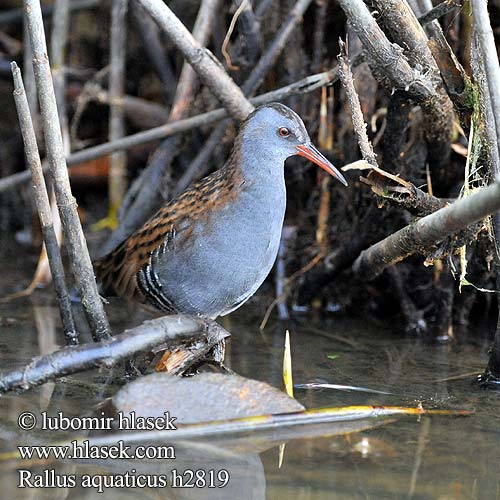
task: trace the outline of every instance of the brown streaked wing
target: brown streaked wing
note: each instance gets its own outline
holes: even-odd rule
[[[199,221],[203,218],[209,218],[216,210],[235,198],[242,184],[241,177],[229,161],[228,166],[217,171],[205,178],[174,200],[165,205],[140,229],[121,244],[112,252],[94,263],[96,274],[103,284],[105,293],[113,292],[124,298],[133,298],[144,301],[137,287],[137,273],[149,263],[150,256],[166,241],[177,248],[189,242],[189,238],[193,231],[194,223]]]

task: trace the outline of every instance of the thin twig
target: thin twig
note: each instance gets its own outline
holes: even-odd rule
[[[363,159],[373,166],[378,166],[375,153],[366,133],[366,125],[361,108],[360,101],[354,86],[353,76],[349,64],[346,44],[339,38],[340,52],[338,56],[339,66],[339,75],[348,99],[350,105],[353,125],[355,131],[358,139],[359,146]]]
[[[102,253],[106,253],[112,249],[142,224],[156,210],[159,200],[160,187],[163,183],[163,194],[166,198],[165,177],[169,175],[172,161],[174,160],[179,149],[181,137],[177,136],[169,138],[160,144],[148,165],[134,182],[133,187],[125,197],[119,214],[120,224],[116,230],[103,246]],[[169,123],[177,121],[187,116],[189,108],[196,90],[197,75],[189,63],[184,62],[167,122]],[[208,40],[218,8],[221,0],[203,0],[200,6],[193,30],[193,36],[200,45],[205,46]]]
[[[108,337],[110,328],[96,284],[90,259],[83,232],[76,208],[76,203],[72,194],[65,160],[64,149],[59,122],[56,102],[45,41],[43,22],[39,0],[25,0],[24,5],[26,10],[34,63],[35,76],[42,118],[47,154],[54,183],[54,187],[62,222],[73,274],[82,298],[82,303],[88,320],[96,339],[102,339]]]
[[[244,120],[254,108],[250,102],[246,99],[240,89],[226,72],[210,51],[200,45],[173,12],[160,0],[138,0],[156,21],[182,53],[185,58],[193,67],[201,79],[228,110],[231,115],[238,120]]]
[[[65,281],[65,275],[52,217],[51,209],[40,160],[34,127],[31,119],[29,107],[20,71],[16,63],[12,63],[12,72],[14,80],[14,97],[24,144],[26,158],[28,165],[31,170],[35,201],[39,217],[53,281],[64,331],[71,344],[76,344],[78,339],[72,313],[70,300]]]
[[[232,34],[234,30],[236,23],[240,15],[247,4],[248,0],[242,0],[239,6],[233,16],[231,20],[230,25],[227,32],[222,45],[221,51],[226,61],[228,68],[232,70],[239,70],[239,66],[234,66],[231,61],[231,58],[227,50],[228,45]]]

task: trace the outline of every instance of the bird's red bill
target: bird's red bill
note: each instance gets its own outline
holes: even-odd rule
[[[337,179],[346,186],[348,185],[347,181],[337,168],[335,168],[333,164],[312,144],[302,145],[297,146],[297,153],[298,155],[306,158],[316,164],[331,175]]]

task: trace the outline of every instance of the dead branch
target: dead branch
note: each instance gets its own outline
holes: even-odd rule
[[[157,207],[162,183],[165,187],[166,182],[162,182],[162,177],[170,175],[171,163],[175,158],[180,146],[180,136],[175,136],[163,141],[156,151],[148,165],[134,182],[133,188],[129,190],[123,201],[119,214],[120,223],[118,227],[104,245],[101,250],[104,254],[111,250],[145,221],[154,211]],[[196,89],[196,73],[188,62],[184,62],[167,122],[171,123],[186,117]],[[220,0],[203,0],[200,6],[193,30],[193,37],[202,46],[206,45],[213,24]]]
[[[25,390],[66,375],[103,367],[109,368],[138,353],[150,350],[162,344],[172,347],[184,342],[196,339],[202,343],[213,347],[220,342],[227,338],[230,334],[216,323],[198,318],[179,315],[173,315],[150,320],[117,336],[109,338],[99,343],[61,349],[51,354],[34,358],[28,365],[23,368],[0,374],[0,394],[13,390]]]
[[[497,144],[500,148],[500,69],[496,47],[488,13],[486,0],[472,0],[472,6],[474,21],[474,25],[480,44],[482,50],[485,70],[495,122],[497,138]]]
[[[168,116],[168,110],[162,105],[139,97],[128,95],[123,95],[122,100],[122,105],[124,113],[133,126],[139,129],[147,129],[159,126],[165,123]],[[112,100],[110,94],[98,85],[95,85],[89,92],[88,99],[106,105],[111,105]]]
[[[498,149],[489,153],[492,164],[492,173],[498,178],[500,167],[498,162],[500,143],[500,68],[495,41],[490,21],[486,0],[472,0],[472,6],[474,29],[474,37],[478,39],[482,54],[482,68],[486,77],[487,85],[483,84],[483,98],[490,99],[486,104],[486,119],[493,118],[489,123],[485,123],[485,127],[495,128],[496,140],[492,136],[492,146]],[[500,301],[499,304],[499,313],[494,341],[491,349],[487,368],[481,378],[484,383],[500,384]],[[499,230],[500,223],[498,214],[496,214],[494,227],[497,265],[497,287],[500,283],[500,272],[498,238],[500,237]],[[488,133],[492,135],[491,129]]]
[[[430,6],[426,13],[419,17],[419,22],[423,25],[427,25],[446,15],[454,10],[458,9],[461,6],[453,0],[446,0],[432,8],[432,2],[429,2]]]
[[[137,2],[133,1],[130,6],[133,19],[137,27],[143,41],[145,50],[152,65],[162,84],[165,97],[167,102],[171,102],[176,88],[177,82],[174,70],[168,56],[165,45],[162,41],[159,27],[145,9]],[[161,122],[164,123],[165,119]]]
[[[23,26],[23,72],[24,84],[32,120],[35,131],[38,138],[41,131],[39,120],[39,109],[36,88],[33,65],[33,57],[31,48],[31,44],[29,40],[28,23],[26,15],[24,13]],[[29,179],[29,170],[26,170],[26,173]]]
[[[184,64],[181,71],[168,121],[173,122],[185,117],[188,113],[196,88],[196,71],[188,64]],[[193,29],[193,38],[202,46],[207,45],[212,29],[214,19],[220,5],[220,0],[206,0],[201,2],[200,7]]]
[[[352,123],[358,139],[359,146],[363,159],[373,166],[377,166],[377,162],[375,153],[366,133],[366,125],[361,108],[360,101],[354,86],[353,76],[349,66],[348,56],[345,43],[341,39],[339,40],[340,52],[338,56],[339,66],[339,75],[348,99],[349,104],[351,109]]]
[[[70,153],[70,139],[66,107],[66,76],[65,59],[69,28],[69,0],[56,0],[54,4],[54,19],[52,24],[52,28],[50,42],[50,60],[52,77],[57,106],[58,113],[66,156]]]
[[[12,23],[21,22],[23,17],[23,9],[19,8],[20,9],[13,9],[5,11],[0,14],[0,25]],[[80,10],[89,9],[98,6],[101,0],[72,0],[70,3],[70,10],[75,12]],[[45,17],[51,16],[55,10],[55,4],[45,5],[42,9],[42,15]]]
[[[379,197],[420,216],[429,214],[446,206],[446,202],[424,192],[413,184],[383,170],[378,167],[375,154],[366,132],[366,126],[358,96],[354,87],[353,77],[349,66],[345,42],[339,40],[340,52],[338,56],[339,64],[339,75],[346,92],[351,111],[353,126],[358,138],[358,142],[362,156],[366,163],[361,161],[346,167],[342,170],[349,170],[354,168],[363,170],[367,168],[371,170],[367,178],[361,177],[361,181],[371,186],[372,191]]]
[[[408,4],[406,0],[372,0],[375,7],[386,28],[394,39],[405,51],[407,55],[409,63],[415,68],[421,68],[422,73],[428,73],[430,78],[434,81],[442,84],[437,65],[428,47],[428,38],[414,13]]]
[[[212,111],[201,114],[134,134],[115,141],[105,143],[73,153],[66,160],[68,166],[77,165],[112,153],[124,149],[129,149],[150,142],[217,122],[227,117],[229,113],[223,108],[219,108]],[[309,76],[291,84],[250,99],[251,103],[256,106],[283,99],[293,95],[300,95],[312,92],[324,86],[335,82],[338,78],[337,67],[331,70]],[[30,179],[30,173],[26,170],[0,179],[0,193],[10,189]],[[49,171],[49,165],[44,163],[43,168],[44,172]]]
[[[236,120],[244,120],[253,109],[252,104],[246,99],[241,91],[210,51],[200,45],[173,12],[160,0],[138,0],[170,38],[197,73],[200,78],[228,110],[228,111]]]
[[[368,54],[373,61],[384,73],[395,87],[407,91],[410,96],[418,101],[435,97],[435,92],[431,81],[419,72],[411,68],[400,48],[390,43],[362,0],[338,0],[354,30],[359,37]]]
[[[12,71],[14,82],[14,97],[22,135],[27,163],[31,171],[35,202],[39,216],[44,242],[46,249],[64,331],[71,344],[76,344],[78,340],[68,292],[66,287],[64,270],[53,222],[49,198],[42,170],[35,132],[30,113],[29,106],[20,71],[16,63],[12,63]]]
[[[433,246],[442,241],[447,237],[500,210],[500,181],[495,183],[453,203],[401,229],[363,251],[353,264],[353,270],[359,277],[365,280],[370,280],[376,277],[386,268],[417,252],[423,254],[428,253]]]

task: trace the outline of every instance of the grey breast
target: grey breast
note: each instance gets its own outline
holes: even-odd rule
[[[195,223],[189,242],[180,248],[173,245],[159,257],[156,264],[163,292],[173,305],[177,311],[189,314],[199,314],[214,318],[218,316],[227,314],[238,307],[255,293],[271,270],[277,255],[286,205],[286,195],[282,169],[281,176],[274,182],[262,182],[246,183],[236,201],[227,204],[210,215],[210,220]]]

